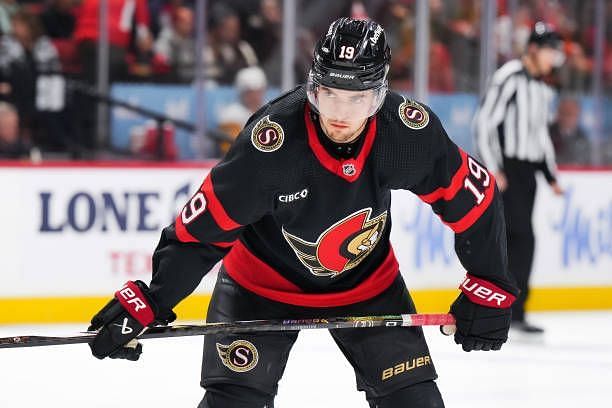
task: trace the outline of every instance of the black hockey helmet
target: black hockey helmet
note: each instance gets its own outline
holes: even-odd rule
[[[314,50],[313,61],[308,77],[307,90],[310,103],[317,109],[316,93],[319,86],[353,91],[374,90],[376,94],[376,105],[373,110],[372,115],[380,108],[387,90],[387,76],[391,55],[382,26],[371,20],[358,20],[344,17],[332,22],[327,32],[317,43]]]

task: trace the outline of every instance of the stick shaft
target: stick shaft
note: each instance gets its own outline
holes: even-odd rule
[[[452,325],[456,322],[451,314],[404,314],[398,315],[351,317],[345,317],[301,319],[267,320],[240,321],[225,323],[208,323],[197,325],[181,325],[157,326],[149,328],[143,333],[139,335],[138,339],[160,338],[192,336],[222,333],[235,333],[273,331],[289,331],[313,329],[330,329],[409,326]],[[82,334],[71,336],[16,336],[0,338],[0,348],[12,348],[89,343],[95,336],[96,332],[86,332]]]

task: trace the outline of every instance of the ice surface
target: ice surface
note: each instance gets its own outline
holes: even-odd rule
[[[438,383],[447,408],[491,408],[598,407],[609,406],[612,387],[612,311],[601,312],[543,313],[531,314],[531,321],[546,328],[546,333],[538,342],[515,337],[499,352],[464,352],[448,337],[442,336],[436,328],[426,328],[431,353],[439,375]],[[16,349],[0,349],[0,407],[63,407],[147,407],[196,407],[203,394],[199,384],[202,337],[145,340],[143,354],[139,362],[93,359],[86,345],[59,346]],[[276,401],[276,408],[367,407],[363,393],[356,392],[352,370],[326,331],[311,330],[302,332],[292,352]],[[0,337],[28,334],[53,335],[70,334],[83,329],[85,325],[55,325],[51,326],[0,326]]]

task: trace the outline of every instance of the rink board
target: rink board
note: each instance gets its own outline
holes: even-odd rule
[[[37,166],[2,163],[0,167],[1,198],[0,203],[0,224],[5,228],[0,237],[1,280],[0,289],[0,322],[84,321],[126,280],[140,279],[149,281],[151,271],[150,256],[158,240],[160,228],[172,222],[178,210],[198,187],[209,170],[209,166],[186,164],[170,166],[104,163],[79,164],[55,163]],[[531,310],[560,310],[612,308],[612,171],[563,171],[559,180],[568,193],[563,197],[554,197],[544,183],[540,184],[534,217],[537,244],[533,277],[534,292],[530,304]],[[421,311],[444,311],[454,297],[464,272],[454,253],[452,232],[442,224],[429,208],[408,191],[393,192],[392,216],[393,220],[392,241],[405,279]],[[202,282],[195,294],[179,305],[179,315],[182,319],[203,317],[216,274],[210,273]]]

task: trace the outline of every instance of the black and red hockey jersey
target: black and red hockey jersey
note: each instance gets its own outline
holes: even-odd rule
[[[389,91],[382,109],[369,121],[353,156],[345,159],[330,154],[321,139],[302,86],[267,104],[252,117],[225,158],[211,170],[199,189],[178,215],[174,224],[164,229],[153,259],[152,293],[161,307],[168,310],[193,291],[206,273],[222,258],[226,272],[243,287],[269,299],[301,306],[322,307],[350,304],[373,297],[385,290],[397,276],[399,267],[389,240],[391,225],[391,189],[408,189],[425,201],[456,234],[455,249],[462,264],[470,274],[489,280],[507,289],[514,288],[507,272],[505,233],[501,200],[491,173],[450,140],[437,117],[428,107]]]

